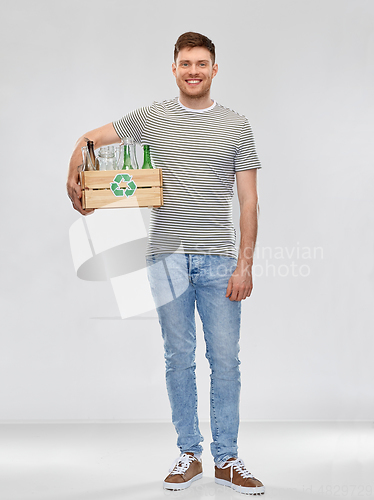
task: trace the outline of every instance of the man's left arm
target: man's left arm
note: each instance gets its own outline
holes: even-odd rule
[[[250,296],[253,288],[252,272],[253,258],[257,235],[258,219],[258,205],[257,182],[257,168],[236,172],[237,189],[240,208],[240,243],[237,267],[229,280],[226,295],[233,301],[240,301]]]

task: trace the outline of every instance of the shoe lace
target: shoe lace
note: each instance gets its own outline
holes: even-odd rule
[[[184,454],[183,454],[175,460],[169,470],[169,471],[172,475],[181,474],[183,475],[187,470],[192,462],[197,459],[194,455]]]
[[[237,459],[230,461],[223,467],[222,466],[223,469],[230,468],[230,479],[232,483],[233,476],[233,472],[234,468],[243,478],[250,478],[255,479],[253,475],[248,471],[242,459],[237,458]]]

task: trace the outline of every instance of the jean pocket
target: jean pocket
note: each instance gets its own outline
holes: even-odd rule
[[[165,261],[165,260],[169,255],[173,255],[171,254],[167,254],[163,253],[165,254],[155,254],[147,255],[146,258],[146,262],[147,266],[149,266],[155,264],[160,261]]]

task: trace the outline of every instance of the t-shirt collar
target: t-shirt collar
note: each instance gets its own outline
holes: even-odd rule
[[[183,105],[180,101],[179,96],[177,101],[180,106],[184,109],[190,112],[192,112],[203,113],[212,109],[216,106],[216,102],[217,101],[213,100],[213,104],[210,107],[202,109],[195,109],[189,108]]]

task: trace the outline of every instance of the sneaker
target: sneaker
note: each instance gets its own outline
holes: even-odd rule
[[[265,493],[265,486],[247,470],[242,460],[238,458],[231,458],[220,468],[215,465],[215,482],[218,484],[230,487],[236,491],[245,494],[256,495]]]
[[[170,473],[165,479],[163,485],[164,489],[171,490],[182,490],[188,488],[192,482],[199,479],[203,476],[202,469],[202,462],[191,452],[186,452],[176,459],[169,471]]]

